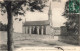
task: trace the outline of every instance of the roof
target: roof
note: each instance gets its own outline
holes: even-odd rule
[[[49,21],[47,20],[43,21],[27,21],[23,23],[23,26],[27,26],[38,25],[49,25]]]

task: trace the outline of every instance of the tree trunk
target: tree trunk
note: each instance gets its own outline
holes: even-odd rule
[[[11,1],[8,1],[7,8],[6,6],[7,14],[8,23],[7,28],[7,41],[8,51],[13,51],[14,47],[13,34],[13,19],[11,6]]]

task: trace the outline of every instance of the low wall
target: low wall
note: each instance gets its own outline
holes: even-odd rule
[[[78,44],[79,41],[78,36],[59,36],[59,41],[61,41],[67,43],[74,44]]]

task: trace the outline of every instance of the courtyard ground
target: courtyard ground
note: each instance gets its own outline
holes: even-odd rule
[[[75,46],[77,45],[73,45],[65,43],[58,41],[58,36],[50,35],[44,35],[30,34],[26,34],[18,33],[14,33],[14,37],[13,35],[14,39],[14,44],[15,48],[26,47],[48,47],[61,46]],[[7,39],[7,33],[5,32],[0,32],[0,49],[6,49]]]

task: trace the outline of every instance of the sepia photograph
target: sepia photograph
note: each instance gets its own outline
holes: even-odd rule
[[[0,51],[80,51],[80,46],[79,48],[80,44],[80,0],[0,0]]]

